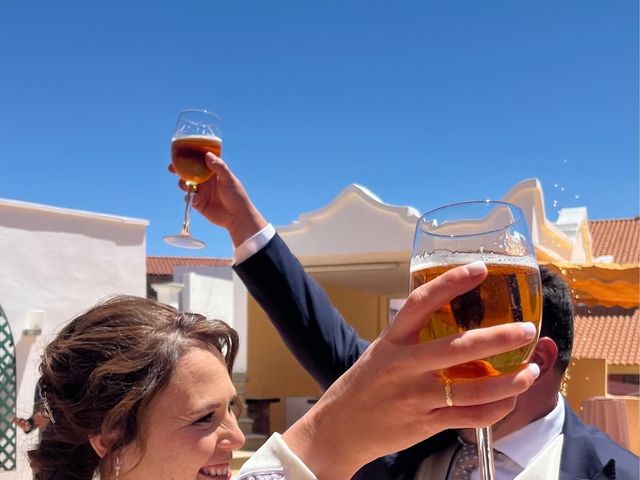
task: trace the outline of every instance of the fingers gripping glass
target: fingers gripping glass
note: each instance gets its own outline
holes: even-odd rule
[[[526,222],[520,209],[506,202],[478,201],[449,205],[431,211],[419,219],[416,226],[410,272],[410,285],[411,291],[456,266],[482,259],[487,266],[488,276],[479,286],[457,297],[434,313],[430,322],[420,331],[420,340],[424,342],[473,329],[514,322],[533,322],[539,328],[542,311],[542,297],[539,271]],[[440,372],[446,386],[461,379],[494,376],[524,368],[535,345],[535,339],[531,344],[509,352],[450,367]],[[491,427],[477,428],[480,468],[483,480],[494,480],[493,451],[491,445]]]
[[[211,170],[207,167],[205,157],[209,151],[219,157],[221,153],[222,141],[219,126],[220,122],[218,117],[213,113],[203,110],[186,110],[180,113],[171,143],[171,154],[172,164],[176,172],[185,183],[187,188],[187,197],[182,228],[178,235],[164,237],[164,242],[178,247],[196,249],[204,248],[205,243],[192,237],[189,230],[191,208],[194,196],[199,184],[206,182],[212,175]]]

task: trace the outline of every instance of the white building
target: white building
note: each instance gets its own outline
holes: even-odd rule
[[[0,408],[4,406],[0,420],[0,479],[31,479],[32,475],[26,459],[26,451],[36,438],[33,434],[28,436],[12,427],[10,419],[14,409],[7,410],[7,404],[12,402],[9,395],[15,376],[16,410],[19,416],[29,416],[32,412],[34,389],[37,376],[37,367],[42,349],[63,324],[101,299],[116,294],[146,295],[145,238],[148,221],[0,199],[0,305],[6,317],[0,319],[0,373],[4,395],[0,397]],[[13,457],[18,461],[14,471],[2,473],[2,464],[9,466]],[[9,327],[12,339],[6,334]],[[17,444],[17,452],[10,451]],[[14,345],[16,354],[12,359]]]

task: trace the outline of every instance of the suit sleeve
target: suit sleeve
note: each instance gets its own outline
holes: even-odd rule
[[[309,276],[281,238],[276,234],[264,248],[234,268],[250,293],[267,314],[287,346],[301,364],[325,390],[353,364],[370,343],[361,339],[330,302],[326,292]]]

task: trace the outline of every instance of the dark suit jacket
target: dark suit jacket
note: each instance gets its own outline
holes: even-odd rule
[[[323,389],[327,388],[353,364],[370,343],[359,337],[330,302],[324,290],[308,275],[280,237],[276,235],[263,249],[234,268],[252,295],[265,311],[288,347],[306,370],[310,373]],[[615,443],[600,431],[583,423],[571,410],[567,403],[565,424],[563,430],[565,436],[561,462],[560,480],[590,479],[595,480],[613,479],[638,480],[639,476],[638,458]],[[457,438],[455,431],[445,431],[404,451],[378,459],[362,468],[353,478],[360,480],[413,479],[422,459],[449,444]],[[394,411],[390,405],[390,415]]]

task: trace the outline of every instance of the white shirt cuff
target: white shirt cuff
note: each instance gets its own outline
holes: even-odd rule
[[[238,480],[318,480],[308,467],[292,452],[278,433],[274,433],[245,463],[240,470],[234,479]]]
[[[269,223],[268,225],[246,240],[234,250],[234,262],[236,265],[241,263],[246,260],[259,251],[275,236],[276,231],[272,224]]]

